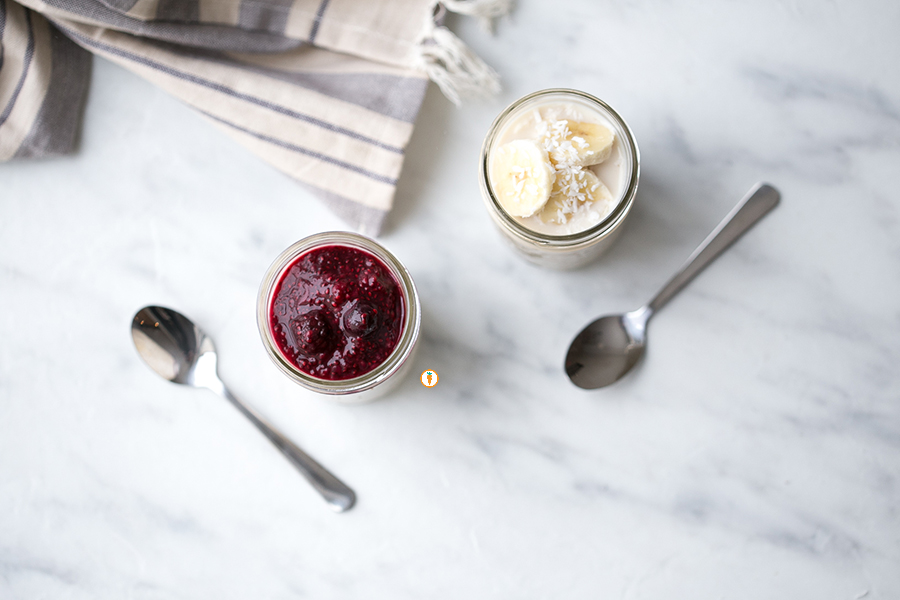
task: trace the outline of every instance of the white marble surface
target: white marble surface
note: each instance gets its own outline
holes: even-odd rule
[[[893,2],[799,1],[691,3],[574,0],[568,3],[524,2],[490,39],[472,23],[452,18],[452,25],[505,79],[502,97],[454,108],[432,88],[420,116],[388,229],[380,239],[411,268],[424,303],[424,334],[415,372],[435,368],[441,381],[432,391],[411,379],[394,397],[361,407],[338,406],[306,395],[269,364],[253,321],[257,286],[269,262],[295,239],[343,225],[295,184],[239,147],[191,110],[120,68],[97,59],[80,151],[75,157],[0,165],[0,598],[354,598],[895,599],[900,597],[900,169],[900,6]],[[550,86],[580,87],[611,102],[632,125],[642,150],[642,179],[635,209],[622,239],[602,261],[573,274],[541,271],[512,255],[496,235],[481,204],[475,174],[480,141],[494,115],[517,96]],[[784,202],[665,309],[650,326],[651,349],[638,370],[613,388],[587,393],[568,384],[560,365],[570,337],[596,315],[635,307],[645,301],[757,179],[779,186]],[[359,491],[359,504],[348,514],[334,515],[235,409],[211,394],[165,383],[139,362],[127,330],[134,311],[148,303],[168,304],[195,318],[218,343],[221,372],[233,389]]]

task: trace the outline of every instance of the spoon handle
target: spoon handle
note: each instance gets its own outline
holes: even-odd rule
[[[228,400],[243,414],[272,442],[322,496],[335,512],[342,512],[348,510],[354,505],[356,498],[354,491],[342,482],[267,422],[252,409],[246,406],[231,393],[223,384],[219,393]]]
[[[702,270],[722,253],[735,241],[778,204],[781,195],[772,185],[760,183],[753,188],[746,195],[691,255],[678,273],[662,288],[648,305],[651,315],[661,308]]]

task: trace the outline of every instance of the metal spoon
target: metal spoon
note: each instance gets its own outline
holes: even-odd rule
[[[780,193],[770,185],[761,183],[754,186],[738,204],[692,254],[680,270],[657,294],[647,305],[622,315],[603,316],[586,326],[572,341],[565,360],[565,371],[574,384],[585,389],[594,389],[609,385],[620,379],[638,362],[645,350],[647,324],[651,317],[702,270],[767,213],[777,205],[780,199]]]
[[[209,389],[228,400],[262,432],[284,455],[323,497],[333,510],[340,512],[350,509],[355,503],[355,493],[251,409],[238,400],[226,387],[217,374],[217,356],[212,340],[185,316],[171,309],[158,306],[149,306],[138,311],[133,320],[131,328],[133,340],[140,355],[151,368],[167,380],[177,383]]]

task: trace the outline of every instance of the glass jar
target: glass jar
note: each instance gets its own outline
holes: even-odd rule
[[[295,243],[279,255],[269,268],[260,287],[257,306],[257,320],[259,332],[268,355],[282,372],[302,387],[343,403],[362,403],[377,398],[394,388],[409,372],[419,336],[421,313],[418,295],[413,281],[408,271],[398,259],[382,246],[370,238],[350,232],[326,232],[307,237]],[[402,327],[397,344],[387,358],[372,370],[353,378],[340,380],[331,380],[319,378],[302,371],[288,359],[279,347],[272,329],[271,320],[274,298],[278,285],[287,269],[301,256],[315,249],[329,246],[341,246],[353,248],[375,256],[388,270],[399,287],[403,305]]]
[[[595,259],[608,249],[617,237],[634,201],[639,181],[639,151],[632,132],[622,117],[611,107],[601,100],[584,92],[570,89],[547,89],[530,94],[514,102],[497,117],[489,130],[482,146],[479,175],[481,193],[489,214],[505,240],[528,260],[540,266],[558,269],[572,269],[582,266]],[[616,202],[612,211],[595,225],[575,233],[556,235],[536,231],[525,226],[519,219],[507,213],[498,201],[489,176],[490,161],[494,148],[500,144],[507,129],[529,111],[554,104],[570,105],[586,114],[599,114],[613,129],[621,158],[618,193],[612,192]]]

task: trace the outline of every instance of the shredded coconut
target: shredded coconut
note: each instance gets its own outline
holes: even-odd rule
[[[534,116],[536,123],[539,142],[548,153],[555,178],[551,200],[556,208],[555,213],[546,210],[544,214],[552,222],[566,224],[571,219],[581,213],[600,214],[592,208],[594,202],[591,196],[598,188],[599,184],[588,185],[585,177],[584,168],[576,164],[580,151],[590,146],[581,136],[574,136],[569,129],[567,120],[544,119],[539,110],[534,110]]]

